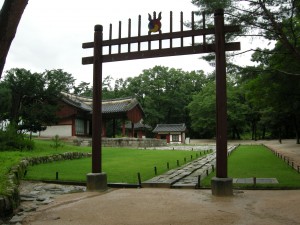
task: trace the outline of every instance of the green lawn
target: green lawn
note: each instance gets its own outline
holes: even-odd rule
[[[300,174],[289,166],[282,160],[278,158],[269,150],[266,147],[253,145],[254,146],[248,146],[239,146],[237,150],[229,157],[228,162],[228,176],[232,178],[249,178],[253,177],[262,178],[277,178],[279,184],[257,184],[258,187],[279,188],[300,188]],[[210,186],[210,181],[213,176],[215,176],[214,172],[201,183],[205,186]],[[234,184],[234,187],[250,187],[254,185],[238,184]]]
[[[137,183],[137,173],[140,172],[143,181],[154,176],[154,166],[156,166],[158,175],[167,171],[167,162],[169,162],[170,169],[175,167],[178,159],[181,166],[184,162],[185,157],[189,162],[192,154],[194,159],[199,152],[179,151],[171,151],[143,150],[117,148],[103,148],[103,172],[108,173],[108,182],[120,182]],[[0,194],[6,194],[7,189],[10,185],[7,179],[7,175],[12,167],[20,162],[22,158],[52,155],[67,152],[91,152],[91,147],[80,147],[65,143],[64,146],[57,149],[50,147],[54,143],[50,140],[35,140],[35,148],[31,151],[10,151],[0,152]],[[91,158],[87,158],[83,159],[58,162],[38,165],[28,168],[26,179],[56,179],[56,172],[59,172],[59,179],[66,180],[85,181],[87,173],[91,172]]]
[[[0,195],[2,194],[6,194],[6,190],[9,185],[10,187],[10,185],[7,179],[7,175],[12,167],[20,162],[22,158],[29,157],[52,155],[61,153],[66,152],[91,152],[91,148],[89,147],[82,147],[74,146],[70,144],[64,144],[63,148],[55,149],[50,146],[54,143],[52,141],[40,140],[35,140],[35,149],[31,151],[0,151]]]
[[[175,151],[171,150],[167,151],[149,150],[143,150],[119,148],[103,148],[103,157],[102,161],[103,165],[103,172],[107,173],[108,178],[108,182],[113,183],[119,182],[126,183],[137,183],[137,173],[140,172],[142,180],[146,180],[155,176],[154,171],[155,166],[159,175],[167,171],[167,162],[169,162],[169,168],[176,168],[178,159],[181,165],[184,163],[184,158],[186,158],[187,162],[191,160],[191,154],[195,160],[197,153],[199,156],[199,152],[183,151]],[[91,158],[86,158],[84,159],[72,160],[38,165],[29,167],[27,172],[26,179],[37,180],[55,180],[57,171],[59,174],[59,180],[78,181],[86,181],[86,174],[91,172]]]
[[[146,180],[154,176],[154,167],[157,167],[158,175],[167,171],[167,162],[169,162],[170,169],[176,167],[178,159],[181,166],[184,162],[185,157],[189,162],[192,154],[194,160],[198,152],[184,151],[172,151],[144,150],[117,148],[103,148],[103,171],[108,174],[108,182],[112,183],[116,182],[137,183],[137,172],[141,173],[142,180]],[[251,177],[264,178],[278,178],[279,184],[258,185],[258,187],[281,188],[300,188],[300,175],[294,170],[280,159],[264,146],[257,146],[241,146],[229,157],[228,164],[228,176],[234,178],[247,178]],[[64,147],[57,149],[51,148],[52,141],[35,140],[35,150],[31,151],[12,151],[0,152],[0,195],[5,193],[6,187],[9,186],[6,175],[12,167],[18,163],[23,157],[32,157],[50,155],[67,152],[91,152],[91,147],[80,147],[65,143]],[[85,181],[87,173],[91,172],[91,158],[86,158],[77,160],[63,161],[39,165],[28,168],[26,179],[35,179],[37,180],[50,179],[54,180],[58,171],[59,179],[64,180]],[[202,186],[210,186],[210,178],[216,174],[214,172],[202,182]],[[247,187],[248,185],[235,185],[235,187]]]

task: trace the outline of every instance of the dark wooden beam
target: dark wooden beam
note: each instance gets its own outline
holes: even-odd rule
[[[137,36],[133,37],[121,38],[109,40],[103,40],[102,44],[104,44],[101,46],[107,46],[116,45],[129,44],[145,42],[152,41],[181,38],[195,36],[199,36],[213,34],[215,33],[215,28],[206,28],[208,29],[191,30],[187,31],[183,31],[168,33],[164,33],[151,35]],[[225,26],[225,33],[236,32],[240,30],[240,26]],[[94,46],[94,42],[88,42],[82,44],[82,49],[93,48]]]
[[[108,62],[123,61],[127,60],[142,59],[160,57],[172,56],[185,55],[193,54],[208,53],[215,52],[215,45],[213,44],[209,44],[205,45],[191,46],[185,47],[171,48],[161,49],[142,51],[113,54],[107,55],[103,55],[103,63]],[[233,51],[240,50],[240,43],[238,42],[233,42],[231,43],[226,43],[225,46],[225,50],[228,51]],[[82,64],[84,65],[93,64],[93,56],[89,57],[83,57],[82,60]]]

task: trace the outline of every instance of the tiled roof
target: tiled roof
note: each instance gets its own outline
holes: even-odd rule
[[[180,124],[157,124],[157,125],[153,131],[154,133],[163,132],[182,132],[186,131],[186,127],[184,123]]]
[[[122,98],[124,99],[120,99],[104,100],[102,102],[102,112],[105,113],[111,113],[126,112],[130,110],[134,107],[139,104],[137,100],[134,98]]]
[[[143,124],[140,122],[136,123],[134,123],[134,129],[141,129],[142,128],[147,129],[151,129],[152,127],[148,125],[144,124]],[[131,128],[131,123],[126,123],[125,128],[127,129],[131,129],[132,127]]]
[[[138,104],[142,111],[144,111],[143,110],[136,98],[118,98],[120,99],[103,100],[102,103],[102,113],[106,114],[113,113],[127,112],[133,108]],[[62,96],[62,100],[67,103],[83,110],[86,111],[92,112],[93,102],[92,98],[82,97],[67,93],[61,92]]]
[[[92,100],[91,98],[81,97],[67,93],[63,92],[61,92],[62,96],[62,100],[67,103],[81,109],[85,111],[92,111]]]

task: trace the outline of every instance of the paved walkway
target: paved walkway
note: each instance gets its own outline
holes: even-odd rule
[[[203,157],[198,158],[178,168],[170,170],[164,174],[155,177],[142,183],[142,187],[148,187],[169,188],[191,188],[195,189],[199,184],[200,181],[204,179],[207,175],[213,171],[216,165],[216,153],[215,148],[210,148],[212,152],[208,154]],[[191,150],[191,148],[196,151],[200,149],[199,146],[187,146],[184,150]],[[228,148],[228,154],[229,154],[238,146],[232,146]],[[182,145],[180,150],[183,150]],[[175,147],[177,151],[177,148]]]

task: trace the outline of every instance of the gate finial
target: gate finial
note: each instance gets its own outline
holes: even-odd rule
[[[162,17],[161,16],[161,11],[159,14],[157,19],[156,16],[155,11],[154,13],[153,20],[150,14],[148,12],[148,16],[149,24],[148,23],[149,32],[159,32],[161,28],[161,23],[160,21]]]

